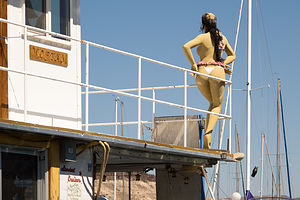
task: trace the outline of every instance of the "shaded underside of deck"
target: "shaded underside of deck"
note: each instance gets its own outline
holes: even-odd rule
[[[209,150],[184,147],[141,140],[92,132],[46,126],[0,119],[0,144],[12,144],[22,146],[31,146],[23,139],[28,137],[39,138],[34,141],[42,145],[42,142],[37,141],[42,139],[45,145],[49,141],[56,139],[63,141],[71,141],[76,142],[77,145],[85,145],[95,141],[100,141],[107,142],[111,148],[107,165],[106,171],[140,171],[149,168],[163,168],[167,165],[178,166],[188,165],[210,167],[215,164],[220,160],[228,162],[234,162],[233,155],[225,151]],[[8,136],[13,139],[7,139]],[[102,152],[98,154],[101,157]],[[99,145],[99,149],[99,153],[101,149]]]

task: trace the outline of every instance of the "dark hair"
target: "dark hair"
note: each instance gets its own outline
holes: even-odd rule
[[[214,45],[214,49],[216,54],[216,61],[220,61],[223,62],[223,60],[221,57],[221,50],[219,49],[219,45],[220,45],[222,40],[222,36],[220,36],[220,32],[218,28],[217,29],[216,18],[212,13],[205,13],[202,17],[202,23],[201,28],[202,32],[204,29],[205,33],[209,32]]]

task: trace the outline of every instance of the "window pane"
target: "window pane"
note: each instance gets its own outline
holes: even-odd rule
[[[30,200],[37,200],[37,156],[21,154],[11,153],[2,152],[2,199],[7,199]]]
[[[26,12],[26,25],[28,25],[39,28],[46,29],[46,19],[45,10],[46,0],[25,0]]]
[[[66,35],[70,36],[70,0],[51,0],[51,15],[52,31],[55,32]]]

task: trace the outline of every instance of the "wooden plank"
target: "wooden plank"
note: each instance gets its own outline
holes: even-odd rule
[[[50,144],[50,140],[48,138],[44,137],[27,135],[27,134],[22,135],[13,133],[2,133],[1,132],[0,137],[1,144],[14,145],[18,146],[22,146],[38,148],[49,148]]]
[[[60,148],[59,141],[55,140],[53,140],[50,145],[50,147],[48,153],[49,174],[49,200],[59,200],[60,198],[60,152]]]
[[[223,155],[224,153],[228,156],[232,158],[233,158],[233,154],[227,152],[227,151],[215,149],[202,149],[186,147],[178,146],[169,144],[165,144],[161,143],[148,141],[144,140],[141,140],[130,138],[105,134],[93,132],[89,132],[75,129],[71,129],[58,127],[48,126],[29,123],[10,120],[0,119],[0,123],[16,124],[17,125],[31,127],[43,129],[56,130],[56,131],[69,132],[75,133],[83,135],[89,135],[103,137],[112,139],[116,139],[125,141],[129,141],[148,145],[148,144],[171,148],[185,150],[199,152],[204,153],[208,153],[214,155]]]
[[[4,119],[8,119],[8,72],[0,70],[0,118]],[[0,23],[0,66],[5,67],[9,66],[8,65],[7,54],[7,45],[5,42],[5,37],[7,37],[7,24],[5,23]],[[0,3],[0,17],[4,19],[7,19],[7,0],[1,0]]]

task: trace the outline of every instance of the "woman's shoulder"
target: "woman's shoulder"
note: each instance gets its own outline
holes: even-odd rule
[[[209,32],[207,33],[202,33],[196,36],[197,39],[204,39],[208,37],[210,37],[210,33]]]
[[[223,43],[227,43],[228,41],[225,35],[220,32],[220,35],[222,38]]]

